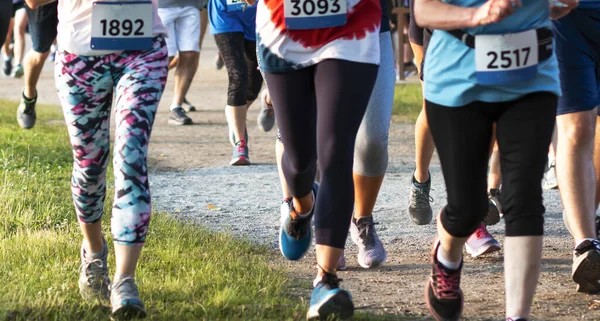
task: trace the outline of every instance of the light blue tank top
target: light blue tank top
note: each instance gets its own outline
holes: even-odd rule
[[[514,100],[531,93],[542,91],[550,92],[560,95],[560,90],[557,61],[554,52],[550,58],[538,64],[537,74],[533,79],[502,85],[482,85],[477,82],[475,71],[475,49],[470,48],[455,37],[444,31],[436,30],[433,34],[426,53],[424,73],[424,93],[427,100],[437,104],[452,107],[463,106],[475,101],[494,102],[500,102]],[[499,23],[464,30],[471,34],[499,34],[514,33],[544,27],[552,28],[549,18],[549,0],[522,0],[522,7],[515,9],[514,13]],[[445,2],[466,7],[480,7],[486,0],[450,0]]]

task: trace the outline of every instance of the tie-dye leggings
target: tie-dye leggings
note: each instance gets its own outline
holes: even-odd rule
[[[109,157],[111,108],[114,100],[116,128],[115,133],[113,162],[115,191],[111,222],[111,229],[115,243],[127,245],[139,244],[145,241],[151,213],[151,202],[147,172],[147,154],[150,135],[156,111],[166,83],[168,70],[167,50],[163,37],[156,37],[152,50],[144,51],[128,51],[101,56],[81,56],[61,51],[56,56],[55,79],[73,150],[74,160],[71,187],[76,212],[80,221],[87,224],[97,222],[102,218],[106,188],[106,170]]]

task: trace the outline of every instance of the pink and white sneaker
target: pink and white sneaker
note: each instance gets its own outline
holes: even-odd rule
[[[499,251],[501,247],[498,241],[494,239],[492,235],[487,231],[485,224],[481,223],[479,227],[469,238],[465,244],[466,251],[474,258],[483,255]]]

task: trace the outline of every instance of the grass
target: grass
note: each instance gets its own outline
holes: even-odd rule
[[[33,130],[20,130],[14,118],[16,107],[14,102],[0,101],[0,277],[0,320],[109,320],[108,308],[84,303],[79,296],[77,284],[81,238],[73,208],[69,186],[72,157],[66,129],[60,122],[48,122],[63,119],[57,106],[38,106],[38,122]],[[136,277],[151,320],[301,320],[305,319],[306,301],[290,294],[292,287],[310,287],[308,280],[292,284],[285,271],[274,269],[268,264],[276,258],[271,250],[225,234],[211,232],[194,224],[179,221],[164,213],[154,213],[145,247]],[[397,318],[372,316],[361,314],[355,320],[388,320]],[[110,215],[105,215],[103,222],[106,235],[110,235],[109,229]],[[105,213],[110,213],[111,197],[107,197]],[[109,255],[109,268],[114,266],[114,259]],[[106,195],[112,195],[110,188]]]
[[[420,84],[403,84],[401,85],[396,85],[394,97],[393,114],[394,115],[393,120],[399,122],[414,123],[416,120],[422,108],[423,102],[421,86]]]

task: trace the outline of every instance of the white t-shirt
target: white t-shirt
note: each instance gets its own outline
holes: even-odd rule
[[[119,51],[92,50],[90,44],[91,40],[92,8],[94,1],[90,0],[58,0],[58,30],[57,41],[60,49],[75,54],[85,56],[99,56],[114,53]],[[167,36],[167,30],[163,24],[157,12],[158,5],[156,0],[152,0],[153,25],[152,30],[154,36],[163,35]],[[124,1],[122,0],[102,0],[111,2]]]

